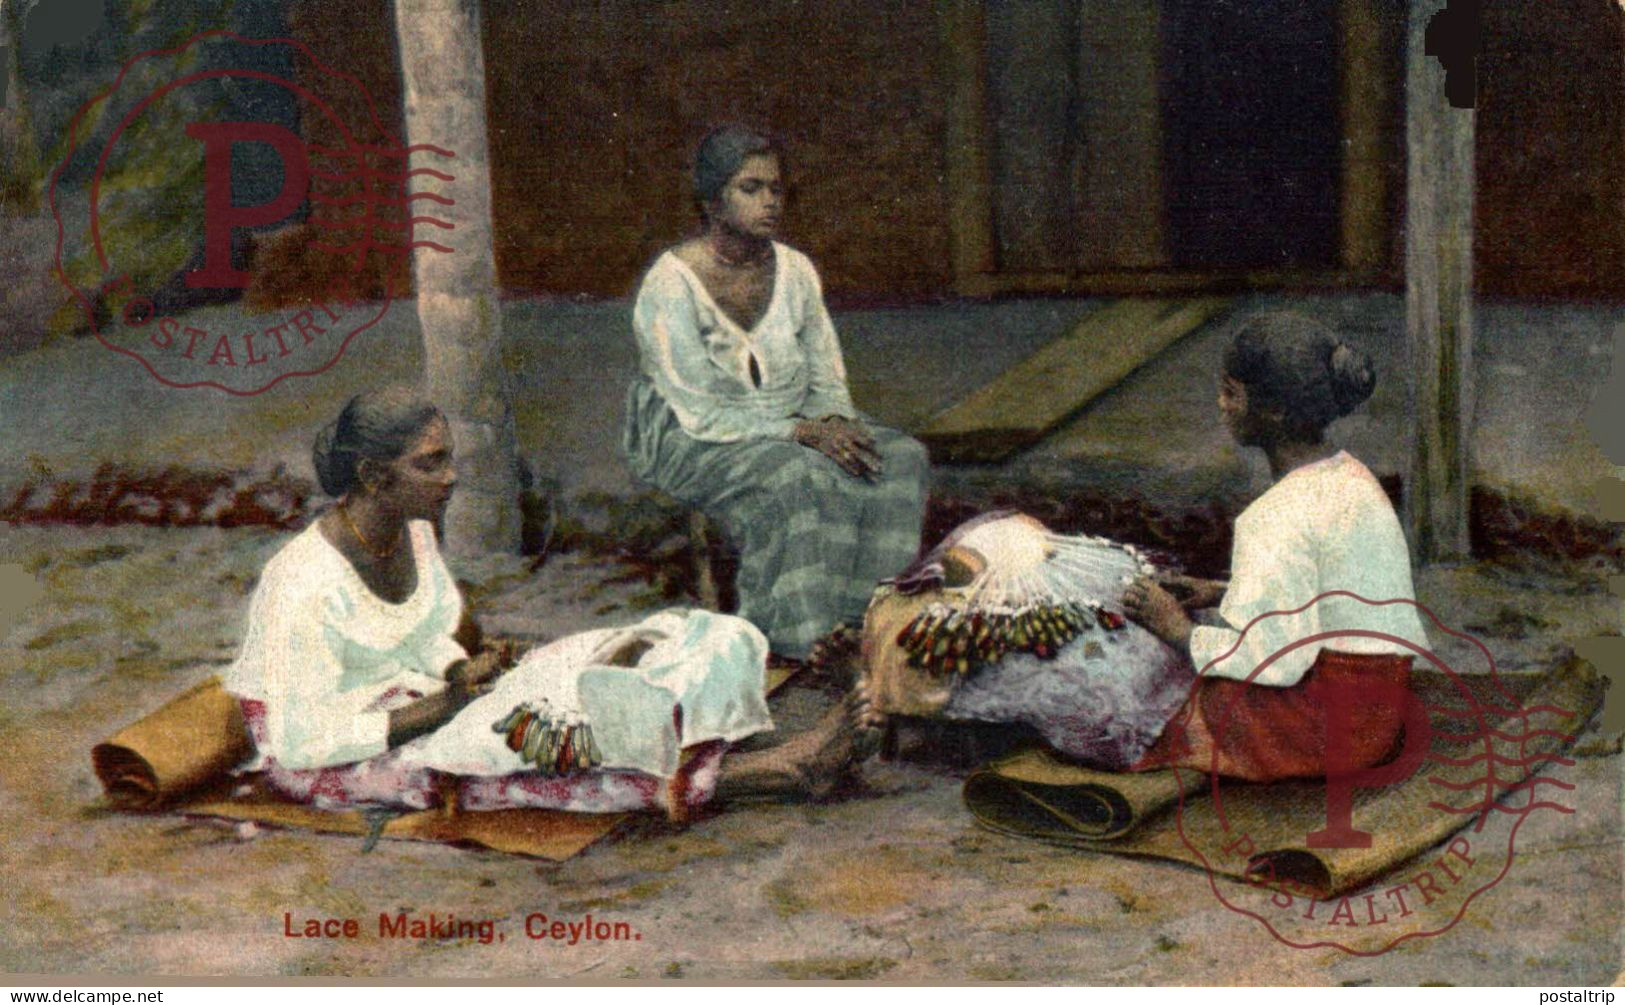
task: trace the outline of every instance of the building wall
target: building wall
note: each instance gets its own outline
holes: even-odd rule
[[[924,295],[948,288],[947,230],[940,145],[944,99],[938,71],[937,17],[931,5],[903,0],[775,0],[729,7],[705,0],[581,4],[567,0],[486,0],[484,16],[497,261],[501,284],[508,292],[618,296],[630,292],[653,256],[697,226],[687,178],[692,149],[710,126],[733,120],[762,125],[783,138],[793,194],[786,239],[813,254],[831,291],[861,298]],[[324,56],[351,69],[385,105],[399,109],[390,0],[300,0],[295,31]]]
[[[314,69],[307,59],[295,63],[302,84],[324,98],[338,121],[367,131],[358,141],[389,146],[401,142],[402,98],[398,54],[394,37],[393,0],[301,0],[290,7],[289,30],[322,64],[357,81],[359,89],[334,85],[333,78]],[[264,237],[257,235],[247,299],[255,306],[266,308],[325,297],[328,285],[339,271],[350,272],[355,261],[315,250],[313,241],[352,240],[358,233],[326,234],[301,224]],[[363,298],[411,289],[411,261],[404,256],[390,257],[367,255],[360,273],[352,276],[352,286]],[[300,125],[308,144],[342,150],[347,146],[345,135],[323,115],[306,115]],[[348,182],[334,183],[315,177],[312,190],[338,198],[357,194],[360,185]],[[398,239],[399,234],[375,233],[380,240]],[[377,161],[369,166],[382,169],[393,165]]]
[[[785,139],[793,192],[787,239],[811,253],[837,299],[875,301],[947,294],[951,289],[944,139],[948,88],[936,7],[922,0],[779,0],[725,5],[714,0],[613,0],[589,5],[567,0],[484,0],[498,271],[503,288],[515,294],[618,296],[630,293],[651,256],[692,231],[697,221],[688,195],[687,166],[694,144],[709,126],[734,119],[767,125]],[[1480,291],[1491,294],[1625,296],[1625,17],[1614,0],[1486,0],[1479,117],[1477,266]],[[390,0],[297,0],[292,29],[320,55],[356,74],[397,122],[400,96]],[[1403,178],[1403,152],[1395,136],[1391,177]],[[1396,249],[1402,194],[1396,191],[1393,242]]]
[[[1484,51],[1480,59],[1477,146],[1478,195],[1475,246],[1480,291],[1516,295],[1625,295],[1625,9],[1614,0],[1486,0],[1484,7]]]
[[[695,227],[687,170],[693,146],[711,125],[734,120],[766,126],[784,138],[792,193],[788,238],[814,255],[831,289],[909,294],[941,289],[947,283],[945,203],[940,181],[943,96],[939,82],[936,18],[931,5],[903,0],[829,0],[721,5],[707,0],[582,4],[559,0],[489,0],[486,22],[497,209],[501,223],[498,262],[505,282],[521,289],[618,294],[631,288],[650,257]]]

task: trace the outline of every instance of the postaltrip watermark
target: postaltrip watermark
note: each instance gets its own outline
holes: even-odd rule
[[[404,146],[374,99],[354,76],[323,62],[298,40],[246,38],[226,31],[207,31],[173,47],[142,52],[125,63],[111,85],[84,105],[72,119],[63,157],[50,175],[49,196],[58,231],[55,268],[96,340],[173,388],[209,388],[235,395],[259,394],[291,378],[323,373],[384,317],[395,299],[409,290],[408,266],[415,251],[452,252],[433,236],[455,227],[444,215],[456,202],[455,152],[427,144]]]
[[[1398,636],[1359,630],[1316,633],[1281,646],[1252,670],[1251,679],[1299,649],[1385,650],[1411,658],[1408,684],[1375,676],[1308,674],[1302,683],[1320,722],[1308,724],[1323,740],[1325,774],[1273,782],[1264,798],[1256,786],[1227,779],[1215,753],[1204,776],[1185,778],[1177,810],[1180,838],[1207,870],[1210,890],[1226,908],[1255,920],[1279,943],[1301,949],[1336,948],[1361,957],[1381,954],[1409,941],[1443,935],[1461,921],[1478,898],[1506,878],[1513,865],[1517,831],[1536,812],[1574,813],[1566,798],[1575,788],[1562,774],[1576,763],[1563,753],[1582,724],[1574,711],[1549,704],[1526,705],[1521,691],[1499,673],[1488,649],[1477,638],[1445,626],[1435,614],[1413,600],[1374,599],[1333,590],[1292,611],[1267,612],[1249,624],[1235,647],[1202,669],[1206,672],[1272,619],[1295,617],[1326,603],[1414,607],[1430,636],[1455,640],[1450,649],[1473,653],[1474,666],[1452,666],[1437,650]],[[1199,703],[1196,693],[1170,728],[1220,734],[1246,712],[1236,697],[1205,703],[1199,725],[1192,720]]]

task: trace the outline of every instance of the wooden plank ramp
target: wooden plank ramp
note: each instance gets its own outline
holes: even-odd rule
[[[998,463],[1038,442],[1104,392],[1224,310],[1232,301],[1226,297],[1136,298],[1115,300],[1088,314],[1070,330],[956,404],[935,416],[917,436],[929,448],[933,461],[952,463]]]

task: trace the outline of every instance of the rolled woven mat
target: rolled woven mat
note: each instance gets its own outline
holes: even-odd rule
[[[1063,760],[1046,748],[1031,748],[1002,759],[968,777],[964,789],[964,799],[977,819],[995,830],[1062,843],[1102,841],[1118,838],[1140,824],[1147,816],[1172,804],[1185,792],[1199,788],[1206,779],[1195,771],[1156,771],[1137,774],[1097,772]]]
[[[1433,778],[1459,789],[1482,782],[1485,744],[1522,767],[1497,775],[1497,800],[1546,765],[1544,759],[1560,755],[1601,706],[1607,682],[1588,663],[1572,658],[1547,673],[1458,678],[1431,670],[1413,673],[1412,689],[1433,712],[1433,752],[1460,763],[1431,759],[1410,778],[1381,788],[1356,790],[1353,809],[1360,827],[1374,835],[1368,848],[1309,848],[1304,837],[1325,825],[1325,787],[1322,783],[1222,784],[1223,814],[1213,804],[1208,774],[1188,769],[1137,774],[1097,771],[1062,759],[1044,749],[1027,749],[974,772],[963,787],[966,806],[980,824],[999,832],[1108,853],[1165,858],[1207,868],[1240,879],[1262,869],[1328,896],[1354,889],[1450,837],[1475,819],[1435,809],[1442,790]],[[1192,849],[1220,847],[1227,832],[1249,834],[1256,852],[1221,863]],[[1486,725],[1504,736],[1527,736],[1517,745],[1478,730],[1460,712],[1477,702],[1484,708]],[[1461,804],[1486,794],[1481,791],[1454,799]]]
[[[254,752],[237,700],[225,691],[218,678],[209,678],[92,749],[93,767],[112,805],[127,810],[156,810],[202,785],[215,781]]]
[[[133,811],[167,811],[357,835],[368,835],[370,824],[359,811],[330,811],[277,799],[258,791],[223,798],[217,788],[211,788],[253,752],[237,699],[225,691],[219,679],[211,677],[92,749],[93,767],[113,807]],[[533,809],[460,814],[450,807],[398,815],[383,828],[382,837],[481,845],[497,850],[557,860],[568,859],[614,829],[626,818],[626,814],[585,814]]]

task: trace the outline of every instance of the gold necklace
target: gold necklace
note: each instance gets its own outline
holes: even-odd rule
[[[337,507],[342,520],[363,548],[376,559],[381,560],[389,558],[398,551],[400,544],[399,537],[393,545],[386,550],[380,551],[370,543],[350,516],[346,505],[341,504]]]

